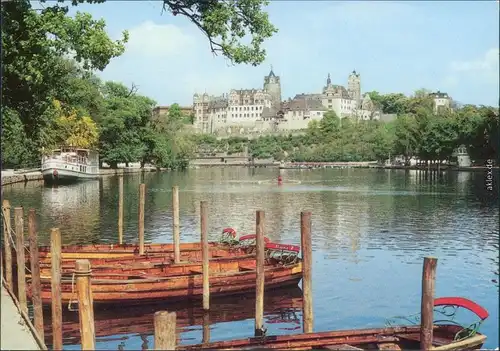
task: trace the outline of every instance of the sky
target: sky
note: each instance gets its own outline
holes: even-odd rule
[[[326,82],[326,77],[330,72],[333,84],[347,85],[348,74],[354,70],[361,74],[361,92],[376,90],[382,93],[401,92],[408,95],[421,88],[445,92],[458,102],[499,106],[499,1],[407,1],[403,2],[351,1],[272,1],[266,8],[272,22],[280,31],[266,42],[267,58],[260,66],[242,65],[232,66],[222,56],[214,56],[210,51],[208,41],[189,20],[161,11],[161,1],[138,0],[134,1],[109,1],[103,4],[84,4],[72,9],[72,13],[79,11],[90,12],[96,19],[104,17],[110,37],[118,39],[123,30],[129,30],[130,37],[126,51],[122,56],[114,59],[100,75],[103,79],[138,85],[141,94],[151,97],[160,105],[178,104],[191,106],[193,93],[223,94],[231,89],[262,88],[263,78],[272,68],[281,78],[283,100],[301,93],[319,93]]]

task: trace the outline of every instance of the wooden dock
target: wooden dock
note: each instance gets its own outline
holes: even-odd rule
[[[1,350],[40,350],[42,349],[37,342],[29,327],[25,321],[11,296],[2,283],[1,310]]]

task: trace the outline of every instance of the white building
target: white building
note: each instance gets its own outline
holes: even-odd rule
[[[452,100],[447,93],[443,93],[443,92],[438,91],[434,93],[430,93],[429,96],[433,98],[434,104],[434,113],[438,113],[438,112],[443,110],[450,109],[451,107],[451,100]]]
[[[380,118],[380,111],[377,111],[368,94],[361,95],[361,77],[355,70],[348,76],[347,89],[340,85],[333,85],[329,73],[321,94],[298,94],[294,98],[281,103],[281,86],[280,77],[275,75],[271,67],[270,74],[264,77],[263,89],[246,89],[232,90],[227,94],[216,96],[193,94],[193,108],[195,117],[194,126],[199,132],[208,133],[232,133],[236,130],[255,132],[259,133],[269,131],[289,131],[305,129],[311,120],[321,120],[326,111],[332,110],[341,118],[349,117],[366,120]]]
[[[232,90],[227,94],[220,96],[211,96],[205,93],[204,95],[194,94],[193,99],[193,108],[195,117],[194,124],[196,130],[205,133],[212,133],[218,129],[226,127],[237,126],[247,127],[254,126],[256,122],[261,121],[268,115],[270,110],[277,110],[281,101],[281,92],[280,77],[275,75],[271,68],[269,75],[264,78],[264,82],[263,89],[246,89]]]

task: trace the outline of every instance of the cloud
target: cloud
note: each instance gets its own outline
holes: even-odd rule
[[[448,87],[456,87],[461,81],[465,80],[469,83],[478,84],[498,84],[499,68],[499,58],[500,52],[499,48],[491,48],[480,57],[469,61],[452,61],[449,66],[449,72],[444,80],[444,84]]]
[[[499,71],[499,58],[500,52],[499,48],[492,48],[485,53],[481,58],[470,61],[455,61],[450,64],[451,71],[462,72],[468,72],[475,73],[479,72],[494,73]],[[495,78],[498,78],[498,73],[497,73]]]
[[[189,34],[180,27],[172,24],[156,24],[151,21],[147,21],[129,30],[130,39],[126,46],[127,54],[157,58],[162,58],[182,55],[188,52],[196,50],[197,41],[195,37]]]

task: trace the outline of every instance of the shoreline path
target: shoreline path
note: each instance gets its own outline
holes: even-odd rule
[[[1,307],[1,334],[0,341],[1,343],[0,350],[41,350],[30,330],[23,319],[10,295],[2,284]]]

